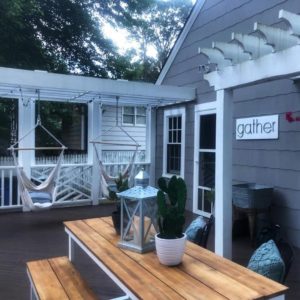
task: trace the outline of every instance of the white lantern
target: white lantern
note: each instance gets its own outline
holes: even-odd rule
[[[121,201],[121,229],[120,227],[121,238],[119,244],[120,247],[142,253],[154,250],[155,248],[155,236],[157,229],[157,206],[156,199],[158,190],[155,188],[148,185],[149,181],[149,176],[143,169],[135,178],[136,186],[132,188],[117,194]]]

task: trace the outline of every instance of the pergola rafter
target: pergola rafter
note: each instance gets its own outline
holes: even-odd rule
[[[231,257],[232,235],[232,142],[233,136],[232,132],[233,104],[233,90],[240,87],[253,85],[280,78],[289,78],[293,80],[298,80],[300,73],[300,41],[299,37],[300,29],[300,16],[287,11],[281,10],[278,17],[288,23],[289,29],[285,30],[256,23],[253,28],[260,33],[260,37],[254,37],[252,34],[248,35],[234,33],[230,42],[238,42],[239,46],[235,48],[231,46],[226,46],[226,43],[221,43],[221,47],[217,47],[218,43],[214,43],[211,51],[199,51],[210,58],[210,53],[214,54],[217,48],[219,49],[223,57],[218,56],[219,64],[216,60],[213,54],[211,58],[217,65],[216,70],[203,75],[216,92],[216,112],[217,116],[216,127],[216,141],[215,214],[216,220],[215,243],[215,252],[226,257]],[[251,53],[251,58],[247,59],[243,58],[239,63],[233,63],[238,61],[243,48],[245,53]],[[230,58],[231,64],[227,64]]]

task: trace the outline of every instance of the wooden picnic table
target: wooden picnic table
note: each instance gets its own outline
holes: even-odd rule
[[[188,242],[182,263],[175,267],[168,267],[160,264],[155,252],[141,254],[119,248],[117,244],[119,240],[112,225],[110,217],[65,222],[65,230],[69,237],[69,259],[73,260],[74,242],[105,272],[114,280],[130,299],[173,299],[270,299],[283,300],[288,287],[271,280],[195,244]]]

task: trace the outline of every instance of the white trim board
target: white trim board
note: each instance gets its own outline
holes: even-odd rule
[[[199,210],[197,205],[198,199],[198,194],[199,170],[199,157],[200,129],[199,116],[203,115],[216,114],[216,118],[217,116],[217,102],[215,101],[211,101],[213,102],[209,102],[195,105],[194,110],[194,154],[193,177],[193,213],[195,213],[206,217],[210,217],[211,214]],[[216,153],[216,151],[213,152]]]
[[[201,10],[206,1],[207,0],[197,0],[197,1],[192,10],[191,14],[188,19],[174,46],[161,72],[160,73],[158,78],[156,82],[156,85],[161,85],[175,58],[180,49],[190,30]]]

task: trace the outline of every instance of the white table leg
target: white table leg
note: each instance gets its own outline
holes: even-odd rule
[[[69,260],[72,261],[74,260],[75,248],[74,242],[71,236],[69,234],[68,237],[68,243],[69,245],[68,250],[69,248],[68,254]]]
[[[108,269],[88,248],[69,230],[66,227],[65,230],[69,237],[69,256],[70,262],[72,259],[73,254],[74,256],[74,249],[71,249],[74,247],[74,243],[75,244],[81,248],[101,269],[121,288],[126,295],[125,294],[126,299],[138,300],[138,299],[129,288],[127,288],[125,284],[119,280],[117,276],[113,274],[114,273]]]

